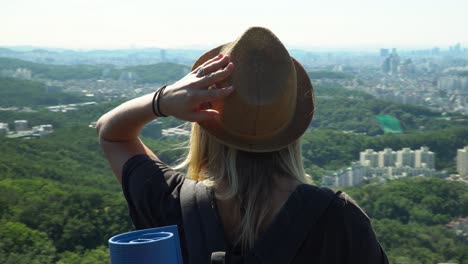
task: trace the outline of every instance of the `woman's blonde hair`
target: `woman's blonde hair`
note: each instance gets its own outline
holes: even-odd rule
[[[311,181],[304,171],[299,139],[282,149],[277,151],[265,153],[254,153],[237,150],[221,143],[203,129],[197,123],[193,123],[192,127],[188,153],[186,158],[177,168],[187,168],[187,176],[192,179],[204,181],[208,186],[212,186],[216,191],[216,199],[230,199],[234,201],[235,207],[232,211],[240,217],[240,223],[236,229],[237,240],[235,245],[240,245],[243,251],[251,249],[262,230],[261,228],[269,216],[272,216],[272,198],[273,190],[277,187],[275,179],[284,178],[289,178],[301,183],[310,183]],[[227,188],[219,188],[221,184]]]

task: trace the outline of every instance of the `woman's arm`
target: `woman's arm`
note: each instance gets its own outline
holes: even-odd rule
[[[205,63],[174,84],[167,86],[163,94],[160,94],[159,106],[162,113],[166,115],[175,117],[182,120],[194,122],[218,118],[218,112],[211,109],[202,110],[199,106],[203,103],[221,99],[227,96],[233,91],[233,87],[226,87],[208,90],[208,87],[226,78],[232,73],[234,65],[230,61],[230,57],[219,55]],[[145,125],[156,118],[153,112],[153,102],[154,92],[126,102],[120,105],[102,116],[97,122],[97,129],[101,146],[109,162],[114,173],[120,182],[121,182],[123,164],[134,155],[143,154],[147,154],[156,158],[156,156],[138,137],[141,130]]]

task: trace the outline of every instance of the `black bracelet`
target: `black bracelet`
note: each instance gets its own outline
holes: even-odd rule
[[[168,86],[166,85],[160,88],[158,96],[156,100],[157,111],[161,117],[167,117],[167,115],[163,114],[160,109],[160,99],[162,95],[163,94],[165,89]]]
[[[155,106],[155,101],[157,94],[158,96],[159,90],[158,88],[158,90],[154,92],[154,94],[152,102],[152,110],[155,116],[159,117],[159,116],[156,111]]]
[[[162,94],[167,85],[165,85],[156,91],[154,94],[152,102],[152,109],[155,116],[160,117],[167,117],[167,115],[162,114],[160,110],[160,102],[161,92]]]

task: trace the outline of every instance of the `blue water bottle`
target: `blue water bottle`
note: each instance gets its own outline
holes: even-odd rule
[[[168,226],[141,230],[120,234],[109,239],[109,244],[111,264],[151,264],[155,263],[174,264],[183,264],[181,252],[180,243],[177,226],[173,225],[174,226]]]

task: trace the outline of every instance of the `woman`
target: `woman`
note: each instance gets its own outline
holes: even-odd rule
[[[137,229],[176,224],[180,228],[183,255],[186,263],[207,263],[220,255],[214,251],[227,251],[226,262],[249,263],[387,263],[386,256],[375,237],[368,218],[358,206],[341,195],[311,185],[303,169],[299,139],[309,125],[314,111],[313,91],[309,78],[300,64],[289,55],[286,49],[273,33],[266,29],[257,27],[249,29],[237,40],[209,51],[200,57],[189,74],[180,80],[153,93],[126,102],[101,117],[97,123],[101,146],[123,188],[133,222]],[[188,154],[181,167],[187,167],[187,177],[165,165],[138,137],[140,130],[151,121],[166,116],[171,116],[193,123]],[[206,204],[198,204],[205,196],[196,193],[201,188],[206,191]]]

